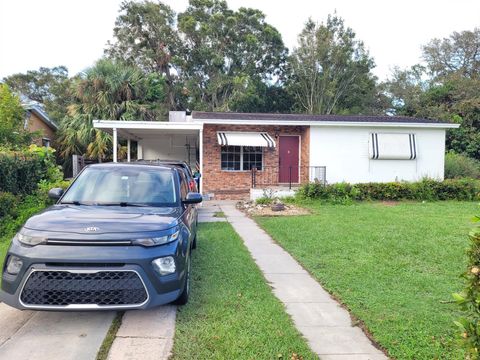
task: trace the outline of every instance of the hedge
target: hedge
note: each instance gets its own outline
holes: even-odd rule
[[[438,181],[427,179],[417,182],[409,182],[370,183],[356,184],[340,183],[328,185],[324,185],[319,183],[311,183],[303,186],[297,191],[297,196],[301,198],[314,199],[319,199],[330,202],[338,203],[351,201],[374,200],[428,200],[432,201],[439,200],[464,200],[471,201],[480,199],[480,181],[472,179],[448,179],[444,181]]]
[[[51,182],[41,181],[37,189],[33,194],[20,196],[15,196],[9,193],[0,193],[0,243],[10,242],[15,234],[28,219],[28,218],[54,203],[54,200],[48,198],[48,189],[56,187],[61,187],[65,189],[69,185],[68,181],[59,180],[61,181]],[[0,269],[3,262],[3,256],[2,249],[6,248],[0,246]]]
[[[7,215],[11,214],[14,215],[16,211],[17,203],[18,205],[18,200],[16,196],[10,193],[6,192],[0,192],[0,219]]]
[[[16,195],[21,195],[32,194],[37,188],[37,184],[42,181],[57,181],[62,179],[63,175],[54,162],[53,149],[40,147],[33,145],[27,149],[20,151],[0,151],[0,192],[7,192]]]

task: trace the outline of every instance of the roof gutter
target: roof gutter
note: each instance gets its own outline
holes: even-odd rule
[[[194,119],[194,122],[206,124],[223,124],[246,125],[266,125],[299,126],[324,127],[382,127],[389,128],[393,127],[398,128],[425,128],[448,129],[458,128],[461,124],[449,123],[430,123],[398,122],[366,122],[344,121],[295,121],[273,120],[242,120],[220,119]]]
[[[114,128],[123,129],[154,129],[201,130],[204,124],[235,125],[254,125],[287,126],[335,127],[365,127],[388,128],[414,128],[447,129],[453,129],[458,128],[461,124],[449,123],[429,123],[397,122],[366,122],[344,121],[293,121],[271,120],[242,120],[220,119],[193,119],[189,122],[144,121],[129,121],[107,120],[94,120],[93,123],[94,128],[103,129],[110,129]]]

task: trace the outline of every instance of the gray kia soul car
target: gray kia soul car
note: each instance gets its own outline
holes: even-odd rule
[[[196,245],[197,210],[194,204],[201,202],[201,194],[189,192],[188,181],[183,171],[177,167],[165,165],[125,164],[111,163],[87,166],[64,193],[61,189],[52,189],[48,195],[59,200],[56,204],[29,219],[14,238],[8,251],[3,270],[0,300],[18,309],[61,310],[142,309],[172,302],[183,304],[187,303],[190,289],[191,251]]]

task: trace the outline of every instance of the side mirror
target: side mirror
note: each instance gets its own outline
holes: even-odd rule
[[[203,199],[201,194],[196,192],[189,192],[186,197],[183,201],[184,204],[194,204],[202,202]]]
[[[63,195],[64,191],[62,188],[51,188],[48,193],[48,197],[52,199],[57,200]]]

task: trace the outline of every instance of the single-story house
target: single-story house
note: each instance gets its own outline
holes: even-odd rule
[[[357,116],[213,112],[201,112],[195,111],[188,115],[184,112],[171,112],[169,122],[114,121],[94,120],[94,127],[105,131],[113,135],[113,143],[117,144],[119,138],[127,139],[129,146],[132,140],[137,142],[137,159],[149,160],[172,159],[187,161],[193,167],[198,163],[200,168],[202,193],[216,199],[237,199],[248,198],[252,192],[267,188],[291,188],[310,181],[317,181],[329,183],[347,182],[352,183],[402,181],[415,181],[426,177],[441,180],[444,176],[445,135],[447,129],[458,128],[457,124],[428,119],[394,116]],[[114,146],[114,161],[117,161],[116,146]],[[128,150],[128,162],[132,158]]]
[[[56,131],[59,129],[56,123],[48,117],[48,116],[41,108],[41,107],[34,103],[27,103],[22,105],[26,112],[25,117],[24,129],[30,132],[35,132],[39,131],[41,135],[39,138],[35,139],[34,143],[39,146],[45,146],[49,147],[54,139]]]

